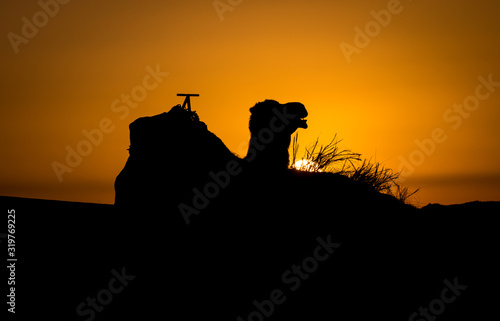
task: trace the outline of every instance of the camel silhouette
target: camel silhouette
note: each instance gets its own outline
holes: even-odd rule
[[[286,171],[289,164],[289,155],[288,150],[292,134],[299,128],[307,128],[306,118],[308,113],[303,104],[296,102],[281,104],[274,100],[265,100],[250,108],[251,115],[249,125],[251,136],[248,152],[244,159],[240,159],[231,152],[218,137],[208,130],[207,125],[201,121],[195,111],[191,111],[176,105],[169,112],[149,117],[139,118],[130,124],[130,140],[129,157],[124,167],[115,180],[115,206],[123,208],[140,208],[145,206],[156,209],[176,204],[191,196],[193,187],[200,186],[211,180],[210,173],[216,173],[226,168],[229,161],[237,162],[247,170],[265,175]]]

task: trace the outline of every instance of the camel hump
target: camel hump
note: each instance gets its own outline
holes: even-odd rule
[[[115,205],[126,206],[142,206],[146,203],[156,207],[160,203],[176,202],[184,194],[191,192],[191,188],[210,173],[224,167],[230,160],[237,159],[217,136],[209,131],[205,123],[201,121],[195,111],[190,111],[177,104],[168,112],[152,116],[138,118],[129,125],[130,133],[130,140],[129,157],[124,167],[115,180]]]

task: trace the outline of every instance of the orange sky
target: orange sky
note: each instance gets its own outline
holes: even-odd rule
[[[0,28],[3,39],[0,43],[2,80],[0,122],[2,156],[0,160],[0,195],[107,203],[112,203],[114,198],[113,181],[127,160],[129,139],[128,124],[138,117],[160,113],[183,101],[176,94],[182,92],[200,93],[200,98],[193,98],[193,107],[212,132],[219,136],[232,151],[244,157],[248,137],[249,108],[257,102],[269,98],[282,102],[301,101],[309,111],[308,130],[300,130],[300,143],[304,148],[318,137],[325,144],[337,133],[343,140],[341,145],[396,170],[403,169],[406,176],[405,185],[421,189],[418,195],[421,206],[433,201],[445,204],[479,200],[500,200],[500,61],[500,5],[495,1],[303,1],[235,0],[209,1],[119,1],[43,0],[38,1],[2,1]],[[87,147],[83,130],[93,133],[101,124],[107,132],[93,138],[97,141],[72,170],[57,177],[52,163],[66,164],[67,148]],[[130,96],[129,104],[120,100]]]

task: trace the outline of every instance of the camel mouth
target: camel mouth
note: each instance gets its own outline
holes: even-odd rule
[[[308,127],[307,123],[307,119],[303,118],[300,118],[298,123],[298,127],[301,128],[307,129],[306,128]]]

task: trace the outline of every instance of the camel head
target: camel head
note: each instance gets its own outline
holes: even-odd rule
[[[253,135],[257,134],[260,129],[267,128],[273,130],[276,128],[282,128],[285,126],[284,132],[290,135],[299,128],[308,128],[306,117],[308,116],[308,112],[303,104],[296,102],[292,102],[284,104],[281,104],[273,100],[265,100],[264,102],[260,102],[250,109],[251,114],[249,128],[252,134]]]

